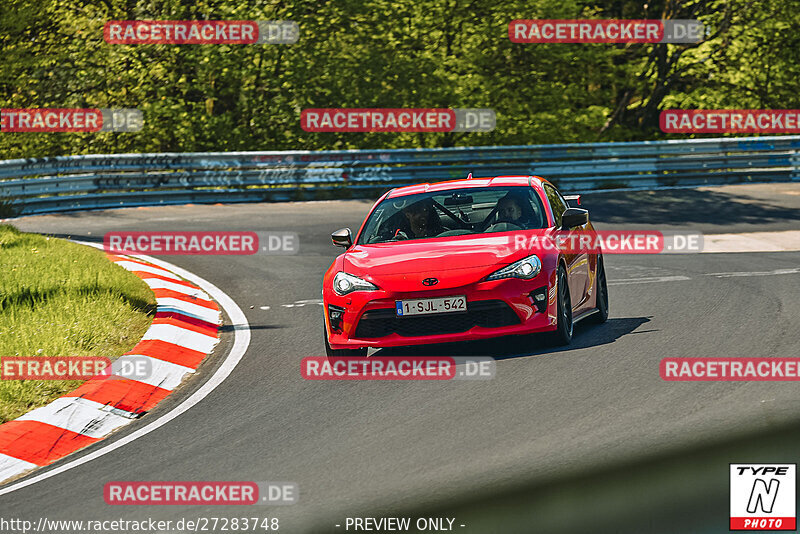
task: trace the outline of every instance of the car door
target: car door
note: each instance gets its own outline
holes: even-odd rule
[[[589,261],[588,252],[568,253],[564,255],[567,266],[568,281],[573,311],[577,314],[583,311],[588,304]],[[561,228],[563,214],[569,207],[566,201],[556,188],[545,182],[543,186],[555,220],[556,228]],[[586,231],[586,225],[570,229],[570,233]]]

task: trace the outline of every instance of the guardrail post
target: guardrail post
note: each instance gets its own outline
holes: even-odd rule
[[[792,168],[791,175],[791,181],[800,181],[800,150],[794,150],[790,158]]]

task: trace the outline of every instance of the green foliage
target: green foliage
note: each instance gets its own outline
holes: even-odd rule
[[[57,134],[0,133],[0,159],[68,154],[142,152],[426,147],[650,139],[663,137],[658,128],[658,112],[669,107],[728,108],[759,107],[796,108],[800,15],[793,0],[658,0],[645,3],[628,0],[505,0],[500,2],[445,0],[255,0],[236,2],[166,0],[3,0],[0,10],[0,107],[131,107],[143,110],[146,127],[139,133]],[[507,37],[508,22],[517,18],[699,18],[710,30],[707,41],[698,45],[514,44]],[[306,133],[300,127],[300,110],[311,107],[488,107],[498,111],[497,129],[488,133]],[[109,45],[101,35],[106,20],[169,20],[292,20],[299,24],[302,36],[295,45]]]
[[[6,197],[0,196],[0,220],[8,218],[16,217],[19,213],[19,206],[14,204],[10,198]]]

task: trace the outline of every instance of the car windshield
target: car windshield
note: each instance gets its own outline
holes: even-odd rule
[[[385,199],[372,212],[359,239],[359,244],[370,244],[420,239],[545,228],[546,224],[543,207],[539,198],[530,187],[524,186],[472,188],[418,194]]]

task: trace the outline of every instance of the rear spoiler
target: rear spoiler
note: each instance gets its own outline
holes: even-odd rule
[[[581,205],[581,195],[565,195],[564,198],[568,203],[572,205],[579,206]]]

